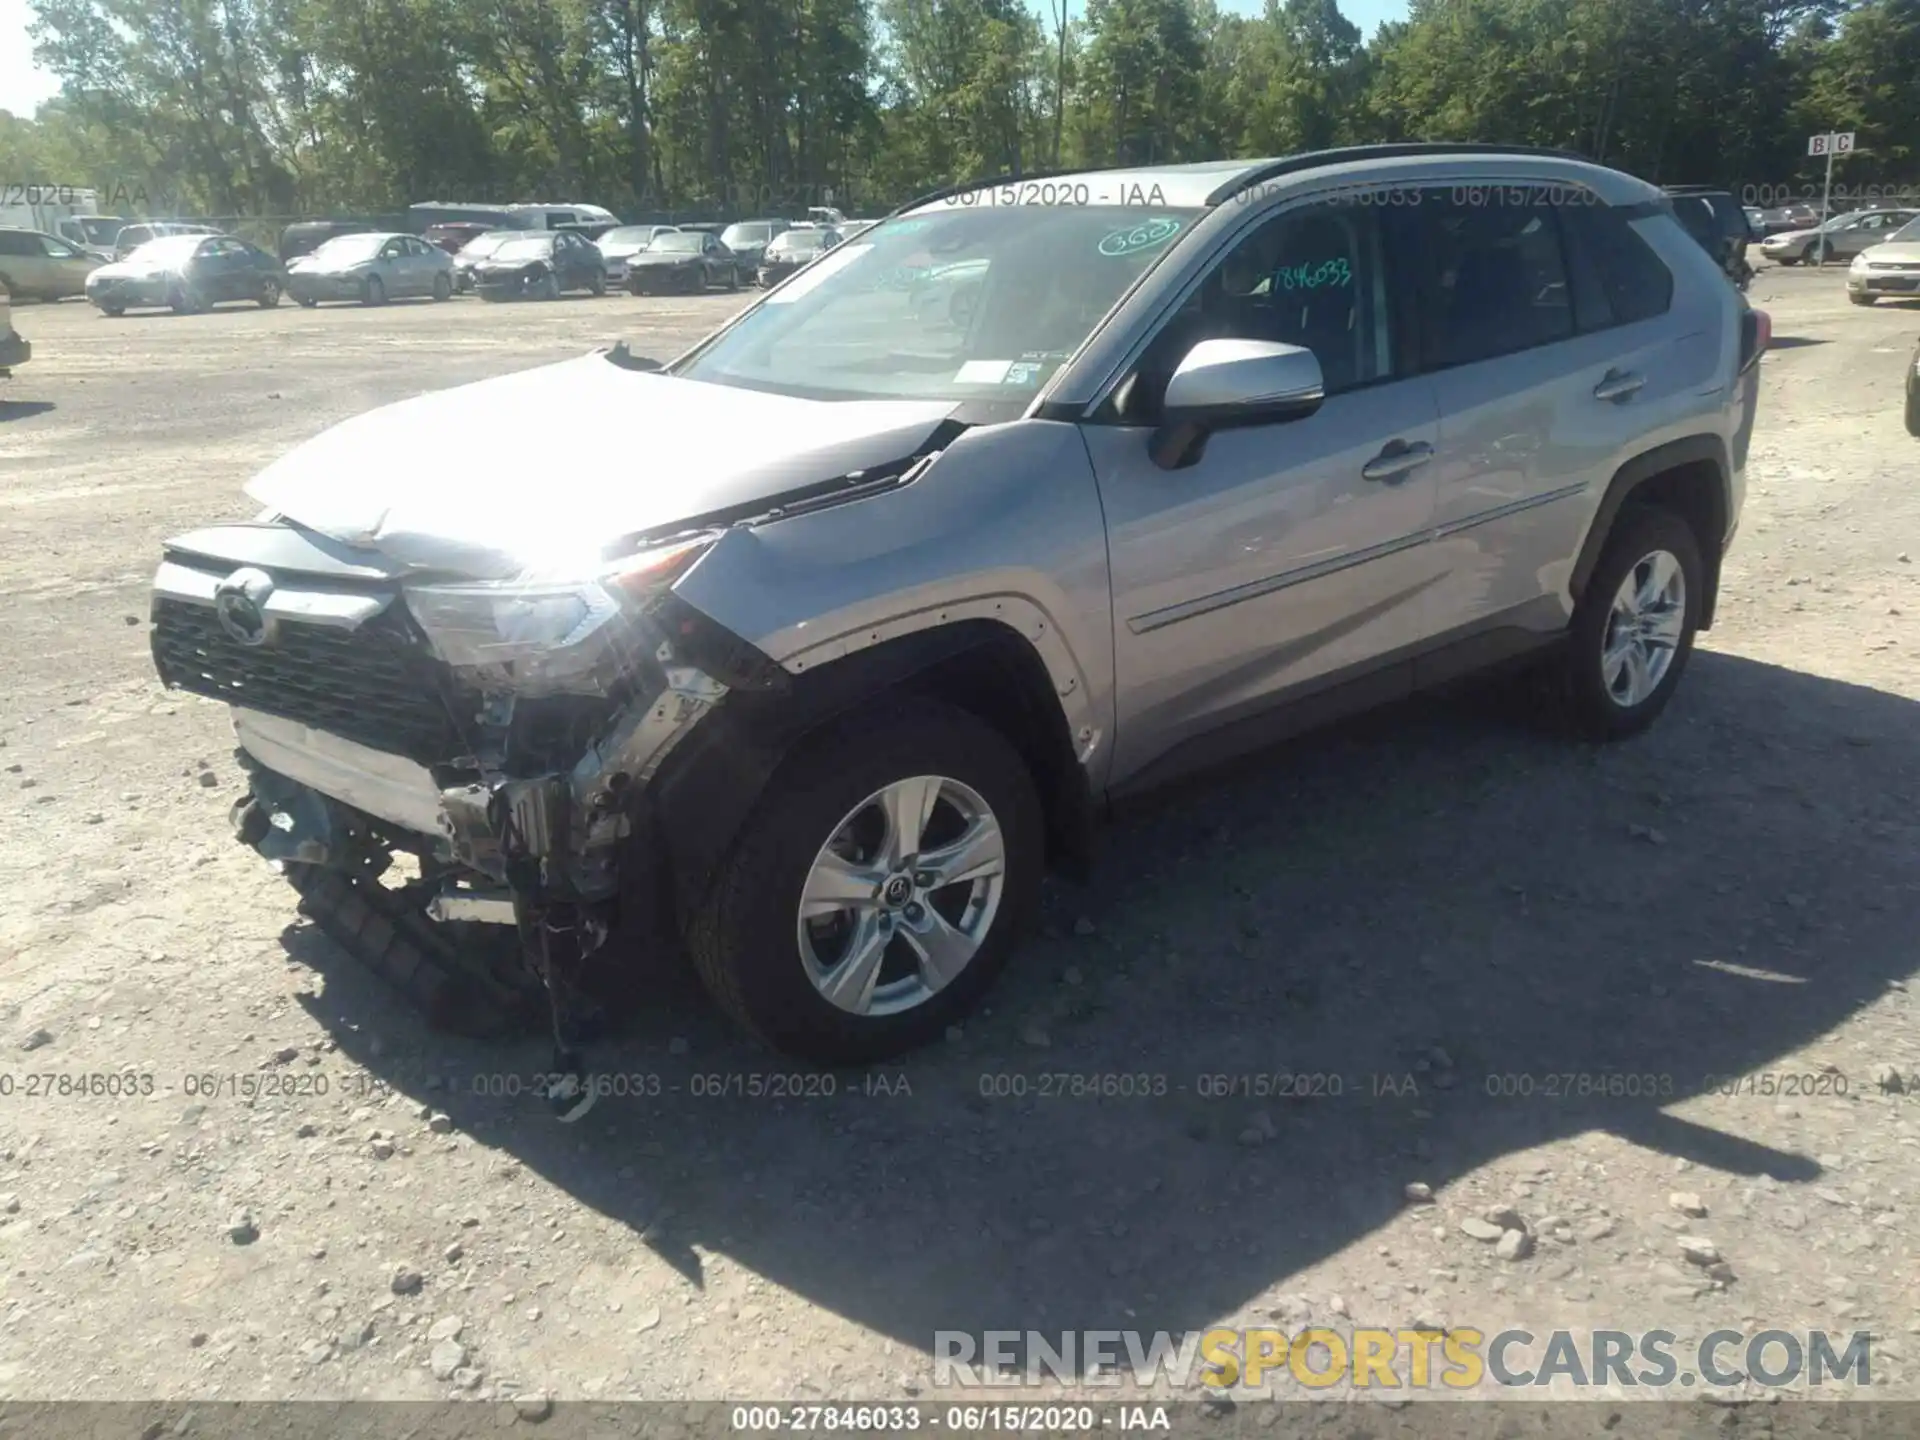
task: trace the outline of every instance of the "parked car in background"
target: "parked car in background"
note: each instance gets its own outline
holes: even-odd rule
[[[501,976],[447,920],[499,926],[556,1036],[554,1110],[573,1121],[598,1091],[576,1053],[573,994],[632,965],[611,934],[679,939],[719,1005],[772,1047],[823,1065],[867,1064],[937,1040],[980,1004],[1039,908],[1045,869],[1089,861],[1096,821],[1116,803],[1349,713],[1502,661],[1532,661],[1544,706],[1570,734],[1607,742],[1646,731],[1682,685],[1697,634],[1714,623],[1723,559],[1739,530],[1769,320],[1729,286],[1646,181],[1554,152],[1407,144],[1105,173],[929,196],[874,233],[871,251],[769,294],[663,369],[619,347],[418,397],[346,421],[277,459],[246,488],[276,520],[205,529],[169,542],[154,581],[152,651],[161,681],[230,705],[249,787],[232,828],[292,881],[321,928],[418,997],[498,1004]],[[890,277],[965,258],[983,271],[970,324],[929,327]],[[552,436],[632,463],[555,463]],[[420,883],[376,880],[399,857],[421,858]]]
[[[792,229],[774,238],[765,250],[757,272],[758,283],[763,288],[769,288],[839,244],[842,238],[837,229],[808,227]]]
[[[1872,305],[1880,296],[1914,297],[1920,294],[1920,217],[1855,255],[1846,277],[1849,300],[1856,305]]]
[[[627,262],[627,289],[634,295],[661,293],[697,293],[719,284],[730,290],[738,289],[744,275],[751,273],[742,260],[714,235],[697,231],[680,230],[657,236],[646,249],[630,256]]]
[[[721,231],[719,239],[737,259],[744,274],[756,273],[767,247],[775,237],[794,227],[794,222],[777,219],[760,219],[731,224]]]
[[[9,377],[13,368],[25,363],[31,358],[32,345],[14,330],[11,318],[10,295],[4,284],[0,284],[0,378]]]
[[[663,224],[641,224],[615,227],[602,234],[595,243],[599,246],[606,264],[607,277],[610,285],[624,286],[627,280],[628,266],[631,257],[646,249],[657,236],[676,232],[677,227]]]
[[[454,274],[456,290],[464,292],[473,289],[473,270],[509,240],[525,238],[527,232],[513,229],[492,229],[484,232],[467,243],[454,257]]]
[[[170,308],[179,314],[197,313],[223,303],[246,300],[268,309],[278,304],[286,288],[287,272],[275,255],[236,237],[184,233],[150,240],[124,259],[95,270],[86,281],[86,298],[111,318],[136,308]]]
[[[481,222],[455,222],[428,226],[420,237],[451,255],[456,256],[472,241],[497,228]]]
[[[1765,258],[1782,265],[1819,264],[1822,251],[1826,260],[1849,259],[1885,239],[1915,218],[1917,212],[1911,209],[1871,209],[1840,214],[1813,228],[1779,233],[1764,240],[1760,248]]]
[[[122,227],[115,236],[115,259],[124,259],[151,240],[166,237],[190,235],[216,235],[221,233],[216,227],[191,222],[137,222]]]
[[[85,294],[86,278],[104,262],[68,241],[49,233],[28,229],[0,228],[0,289],[8,290],[14,297],[53,301]]]
[[[843,240],[850,240],[870,229],[880,222],[872,219],[849,220],[837,227]]]
[[[605,262],[597,246],[571,233],[559,232],[519,233],[494,249],[471,268],[472,284],[481,298],[489,300],[528,299],[558,299],[564,291],[583,289],[600,296],[607,290]]]
[[[323,220],[296,222],[283,229],[279,242],[279,254],[283,263],[288,263],[297,258],[312,253],[330,240],[338,236],[372,232],[374,228],[371,224],[357,221]]]
[[[392,232],[371,232],[337,237],[287,267],[287,290],[301,306],[311,308],[323,301],[346,301],[369,305],[381,305],[391,298],[429,297],[440,302],[451,298],[455,290],[453,257],[420,237]]]

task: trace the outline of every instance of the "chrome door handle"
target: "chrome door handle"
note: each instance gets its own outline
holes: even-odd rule
[[[1362,475],[1365,480],[1397,483],[1416,468],[1429,462],[1434,456],[1433,446],[1425,442],[1409,444],[1397,440],[1390,443],[1375,457],[1363,466]]]
[[[1610,369],[1593,391],[1594,398],[1603,401],[1621,401],[1631,396],[1645,385],[1644,377],[1633,373]]]

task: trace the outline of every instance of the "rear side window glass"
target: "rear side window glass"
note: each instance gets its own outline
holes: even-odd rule
[[[1673,298],[1674,278],[1664,262],[1617,210],[1601,205],[1569,205],[1559,210],[1567,247],[1576,315],[1582,332],[1649,319],[1668,312]]]
[[[1573,313],[1554,210],[1546,203],[1487,203],[1458,191],[1425,191],[1418,209],[1410,212],[1421,247],[1420,326],[1424,368],[1438,369],[1496,358],[1564,340],[1574,334]]]
[[[0,254],[25,255],[38,256],[43,253],[39,242],[35,236],[26,232],[18,231],[0,231]]]

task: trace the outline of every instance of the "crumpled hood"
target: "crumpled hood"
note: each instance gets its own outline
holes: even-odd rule
[[[1905,241],[1899,242],[1885,241],[1863,250],[1858,258],[1869,264],[1895,264],[1909,266],[1920,264],[1920,241]]]
[[[338,424],[263,469],[245,488],[252,499],[302,525],[350,545],[371,547],[408,566],[486,576],[590,565],[612,541],[777,497],[914,454],[953,408],[948,402],[894,401],[821,402],[631,370],[596,354],[394,403]]]

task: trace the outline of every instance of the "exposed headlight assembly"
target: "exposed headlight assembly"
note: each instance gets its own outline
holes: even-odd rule
[[[643,619],[647,600],[674,582],[712,544],[713,536],[705,537],[647,550],[604,566],[586,579],[560,579],[530,574],[504,581],[413,586],[405,591],[407,605],[440,660],[477,682],[531,697],[554,693],[604,694],[631,670],[630,657],[654,651],[660,638]]]

